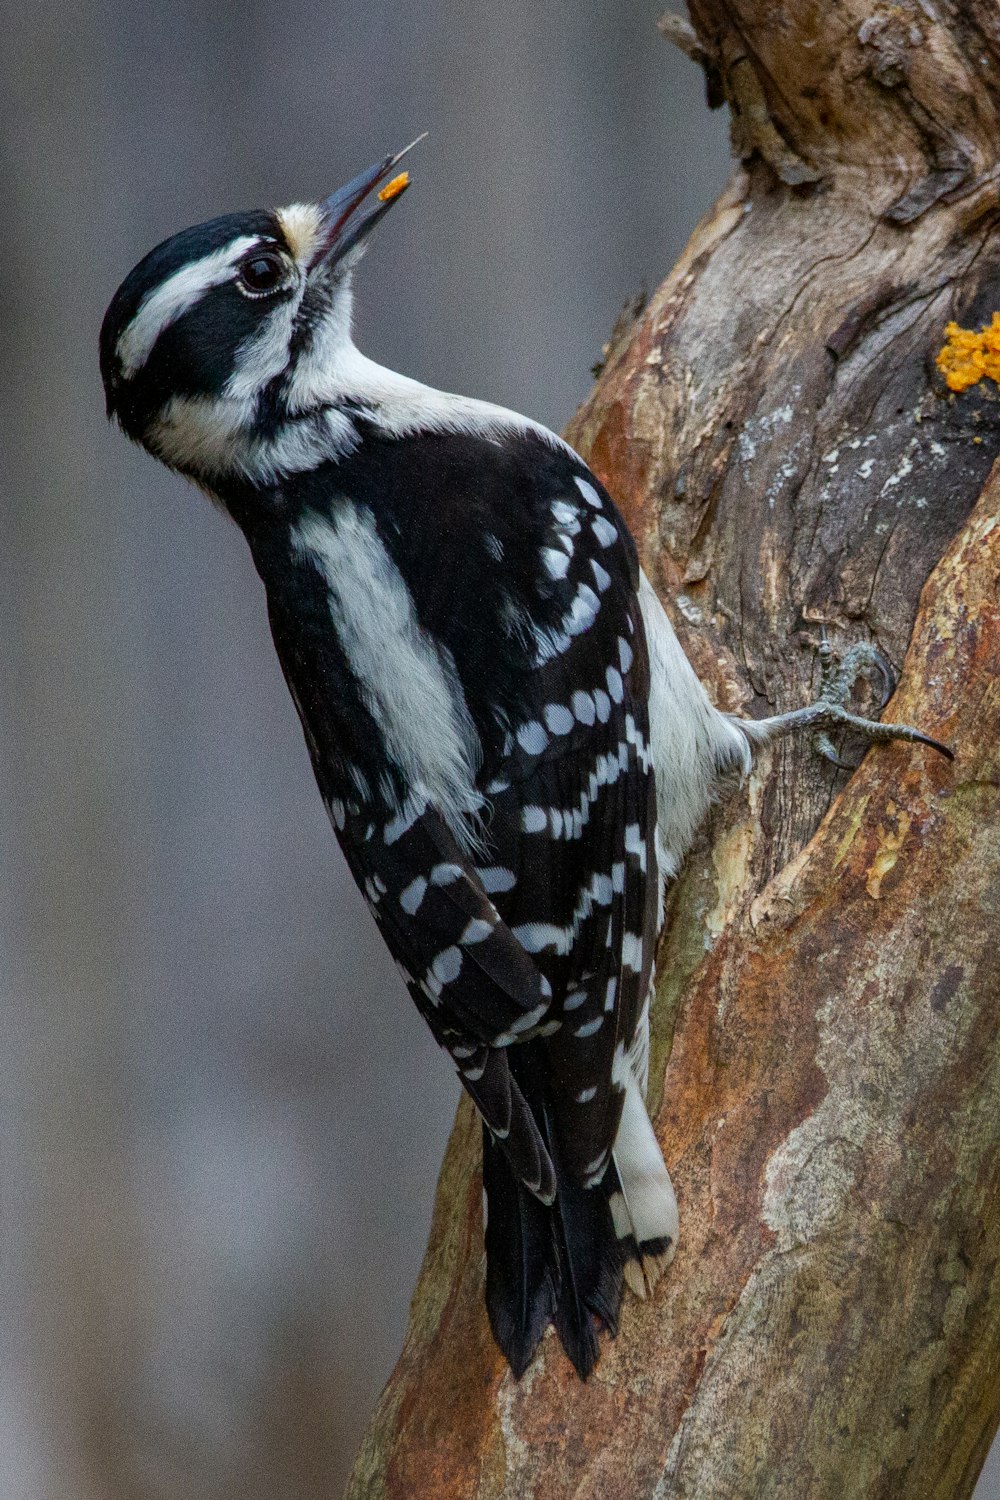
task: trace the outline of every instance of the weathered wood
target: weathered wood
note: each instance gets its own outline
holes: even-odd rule
[[[788,741],[723,806],[674,890],[656,1014],[652,1104],[682,1209],[682,1248],[652,1302],[630,1304],[590,1383],[580,1386],[551,1335],[521,1385],[513,1383],[491,1343],[483,1309],[477,1127],[463,1103],[442,1173],[431,1239],[403,1355],[376,1412],[348,1492],[350,1497],[620,1497],[959,1498],[969,1495],[1000,1415],[1000,1048],[1000,480],[997,388],[988,380],[951,395],[935,363],[949,318],[975,329],[1000,308],[999,180],[1000,8],[981,0],[952,5],[693,0],[691,12],[711,89],[737,111],[733,138],[747,162],[610,362],[570,434],[620,501],[694,662],[725,705],[758,714],[795,706],[814,696],[819,625],[837,648],[872,638],[906,671],[888,712],[954,744],[956,764],[901,746],[875,750],[850,779]]]

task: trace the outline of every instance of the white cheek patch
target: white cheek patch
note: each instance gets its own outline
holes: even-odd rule
[[[253,404],[203,396],[192,397],[174,396],[161,410],[145,439],[164,463],[208,476],[216,476],[241,467],[241,446],[253,416]]]
[[[291,253],[300,266],[306,267],[319,244],[322,226],[322,217],[317,205],[297,203],[276,211],[276,217]]]
[[[261,240],[261,236],[241,236],[226,246],[181,268],[147,295],[118,340],[116,350],[125,379],[130,378],[146,363],[160,335],[203,297],[211,289],[229,279],[237,262]]]
[[[258,484],[274,483],[280,476],[309,471],[322,462],[344,456],[357,446],[357,434],[349,418],[334,410],[318,413],[313,422],[285,424],[271,439],[261,440],[254,436],[255,403],[252,397],[176,397],[168,401],[144,437],[144,441],[165,463],[210,484],[227,475],[240,475]]]
[[[273,304],[263,316],[260,328],[240,345],[236,351],[233,371],[223,389],[226,396],[240,401],[253,398],[286,369],[289,361],[289,348],[301,299],[302,289],[301,283],[293,295]]]

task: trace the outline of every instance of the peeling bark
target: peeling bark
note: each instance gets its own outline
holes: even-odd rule
[[[620,502],[692,659],[722,705],[757,714],[793,707],[814,697],[819,625],[840,651],[859,638],[876,641],[904,673],[886,716],[915,723],[957,749],[955,765],[901,745],[873,750],[850,778],[811,758],[806,743],[783,742],[719,810],[673,891],[655,1015],[651,1106],[678,1192],[682,1227],[679,1255],[649,1303],[630,1302],[592,1380],[580,1386],[550,1333],[524,1381],[514,1384],[490,1340],[484,1308],[477,1124],[463,1101],[439,1183],[432,1233],[403,1354],[371,1423],[348,1496],[583,1498],[763,1497],[959,1499],[970,1494],[1000,1416],[1000,1156],[1000,917],[1000,408],[990,380],[952,396],[935,364],[949,319],[977,329],[999,308],[1000,9],[984,0],[948,5],[691,0],[695,37],[673,28],[735,111],[734,140],[746,163],[609,363],[569,434]]]

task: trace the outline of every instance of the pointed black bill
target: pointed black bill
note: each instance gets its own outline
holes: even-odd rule
[[[319,205],[322,218],[320,241],[309,263],[310,272],[320,264],[331,263],[341,258],[371,231],[375,225],[409,187],[408,177],[403,173],[404,180],[395,185],[395,191],[361,212],[362,205],[376,187],[386,182],[395,167],[426,136],[425,132],[400,151],[389,155],[344,185]]]

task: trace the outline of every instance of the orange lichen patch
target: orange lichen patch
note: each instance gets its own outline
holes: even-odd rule
[[[403,171],[387,183],[378,193],[379,199],[385,202],[389,202],[400,194],[409,185],[409,171]]]
[[[954,322],[949,322],[946,328],[946,343],[938,354],[936,362],[951,390],[959,393],[987,377],[1000,384],[1000,312],[994,312],[990,325],[978,331],[964,329]]]

